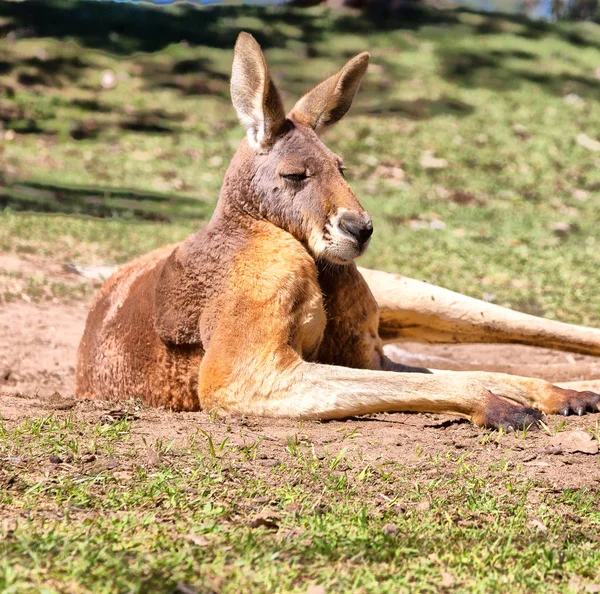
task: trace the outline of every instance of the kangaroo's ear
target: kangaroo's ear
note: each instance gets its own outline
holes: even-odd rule
[[[262,151],[268,148],[283,128],[286,119],[282,102],[276,87],[270,77],[264,56],[257,42],[250,34],[242,32],[238,37],[234,50],[234,56],[231,80],[231,92],[232,102],[237,112],[240,121],[246,130],[250,146],[255,150]]]
[[[337,73],[322,82],[300,99],[287,117],[300,124],[309,126],[318,131],[339,121],[349,109],[368,66],[370,56],[368,52],[363,52],[352,59]]]

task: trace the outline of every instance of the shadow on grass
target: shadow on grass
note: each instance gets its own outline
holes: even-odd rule
[[[537,84],[546,92],[558,96],[574,93],[587,99],[600,100],[600,80],[591,76],[565,72],[559,73],[540,72],[539,65],[532,64],[536,58],[532,53],[481,49],[476,51],[457,48],[451,49],[445,48],[438,51],[442,75],[449,80],[465,87],[484,87],[500,91],[513,90],[527,82]]]
[[[472,28],[475,35],[490,35],[506,33],[506,23],[519,26],[519,30],[513,31],[514,35],[530,39],[540,39],[546,36],[555,36],[572,45],[579,47],[591,47],[600,48],[600,40],[592,39],[581,32],[573,30],[569,23],[555,23],[529,18],[525,15],[499,12],[495,13],[483,12],[466,8],[444,9],[440,10],[409,1],[395,2],[387,0],[384,10],[363,10],[359,17],[351,14],[336,20],[336,31],[357,34],[378,31],[391,31],[399,29],[416,31],[424,27],[439,27],[443,28],[453,25],[464,24],[461,18],[462,13],[477,16],[480,22]]]
[[[116,111],[114,119],[96,119],[93,115],[79,119],[73,119],[68,133],[74,140],[82,140],[96,138],[101,132],[118,130],[156,134],[176,134],[181,132],[186,115],[180,112],[171,113],[161,109],[154,109],[140,110],[128,109],[125,113],[95,99],[73,100],[71,104],[93,113],[112,113]],[[12,130],[20,134],[54,134],[51,130],[46,129],[45,122],[52,122],[54,116],[47,113],[42,115],[34,113],[29,107],[15,103],[4,105],[0,104],[0,122],[4,128]]]
[[[115,218],[131,220],[153,221],[166,223],[196,220],[209,220],[214,206],[190,197],[136,191],[124,189],[85,187],[86,186],[71,187],[19,181],[3,185],[0,171],[0,210],[8,208],[12,210],[59,214],[80,215],[102,218]]]
[[[495,15],[465,10],[438,10],[402,2],[397,9],[382,12],[334,13],[285,7],[267,9],[249,6],[195,7],[188,4],[164,7],[145,4],[111,3],[88,0],[28,0],[28,2],[0,2],[0,32],[13,38],[52,38],[62,41],[73,40],[84,49],[100,50],[124,57],[141,52],[157,52],[173,44],[191,46],[187,56],[178,51],[165,60],[143,55],[133,57],[140,69],[146,89],[173,89],[186,96],[195,95],[229,96],[229,73],[219,69],[209,57],[196,55],[195,46],[219,48],[230,53],[241,27],[255,35],[264,48],[285,48],[292,39],[286,32],[286,25],[296,25],[297,31],[293,43],[304,47],[308,58],[324,52],[335,52],[336,43],[324,44],[330,37],[351,34],[365,37],[380,32],[425,30],[421,35],[435,44],[439,57],[441,76],[464,87],[485,87],[500,91],[511,90],[525,83],[533,83],[553,95],[573,93],[592,99],[600,99],[600,80],[577,73],[541,73],[537,54],[519,49],[463,49],[459,43],[464,35],[480,36],[502,34],[537,39],[553,35],[577,47],[600,45],[595,39],[566,25],[534,21],[515,15]],[[40,92],[47,88],[71,85],[95,91],[80,80],[87,69],[98,68],[90,54],[75,55],[66,45],[64,55],[21,56],[12,54],[9,42],[0,63],[0,73],[16,80],[15,86]],[[141,111],[123,115],[118,108],[92,97],[73,99],[72,105],[82,110],[82,121],[75,122],[71,135],[75,139],[94,138],[106,127],[153,134],[177,133],[182,127],[168,117]],[[423,97],[410,102],[391,100],[388,92],[414,73],[396,70],[392,60],[381,59],[386,68],[388,91],[366,80],[363,90],[378,100],[376,105],[362,108],[362,112],[374,116],[396,114],[413,119],[424,119],[446,113],[468,115],[474,108],[450,97],[433,101]],[[44,133],[45,125],[41,119],[0,106],[0,118],[6,127],[25,133]],[[292,66],[285,74],[284,90],[304,93],[311,75],[309,68],[295,79]],[[94,114],[114,113],[112,123],[95,121]],[[0,85],[0,96],[16,93],[10,85]],[[395,50],[401,51],[402,40],[394,37]],[[445,38],[455,26],[454,40]]]
[[[376,106],[357,106],[352,113],[384,117],[391,114],[400,115],[406,119],[417,120],[427,119],[447,114],[452,114],[456,116],[466,116],[474,112],[474,108],[466,102],[447,96],[434,100],[422,98],[411,100],[399,101],[401,100],[379,101]]]
[[[268,29],[269,25],[276,22],[289,22],[301,28],[303,40],[308,43],[325,33],[318,22],[318,17],[311,12],[282,8],[276,11],[267,11],[253,6],[195,7],[188,4],[161,8],[145,4],[113,3],[85,0],[66,0],[60,1],[30,0],[26,3],[12,2],[0,4],[0,16],[11,20],[0,32],[6,35],[12,33],[19,37],[50,37],[63,40],[72,39],[82,46],[101,50],[119,55],[127,55],[137,52],[156,52],[172,44],[184,41],[189,44],[231,49],[235,42],[240,29],[227,22],[239,16],[249,19],[257,17],[255,24],[249,23],[243,28],[254,35],[264,48],[281,47],[287,45],[288,37],[282,33]]]
[[[401,30],[408,31],[418,31],[426,27],[446,31],[453,26],[462,27],[461,37],[465,35],[479,36],[494,35],[516,36],[534,40],[557,38],[577,48],[589,47],[600,49],[600,38],[592,33],[574,30],[572,23],[551,23],[529,19],[525,16],[499,13],[493,14],[461,9],[441,11],[408,3],[401,3],[396,10],[384,12],[383,17],[378,13],[363,12],[359,17],[349,14],[334,20],[334,30],[338,33],[367,35],[376,31],[380,32]],[[467,87],[485,87],[500,91],[513,89],[525,82],[536,83],[546,92],[560,96],[571,92],[590,99],[600,100],[600,80],[591,76],[566,73],[555,74],[539,72],[538,56],[534,53],[518,49],[462,49],[459,43],[445,43],[436,32],[425,35],[435,43],[441,66],[441,74],[447,79]],[[462,17],[466,15],[474,18],[475,25]],[[456,42],[460,42],[458,30]]]

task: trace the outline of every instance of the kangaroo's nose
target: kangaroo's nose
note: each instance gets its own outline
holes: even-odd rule
[[[356,239],[359,244],[363,244],[367,242],[373,233],[373,227],[371,218],[367,213],[361,214],[349,212],[344,212],[339,220],[339,226],[342,230]]]

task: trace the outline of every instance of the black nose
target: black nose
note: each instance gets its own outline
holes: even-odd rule
[[[367,214],[361,214],[349,212],[344,212],[340,218],[339,223],[339,227],[348,234],[355,238],[359,244],[363,244],[367,242],[373,233],[373,227],[371,217]]]

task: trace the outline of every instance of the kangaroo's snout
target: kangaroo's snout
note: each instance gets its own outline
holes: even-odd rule
[[[358,242],[359,245],[363,245],[368,242],[373,232],[373,227],[372,220],[368,213],[363,213],[361,214],[348,211],[343,213],[339,220],[339,228]]]

